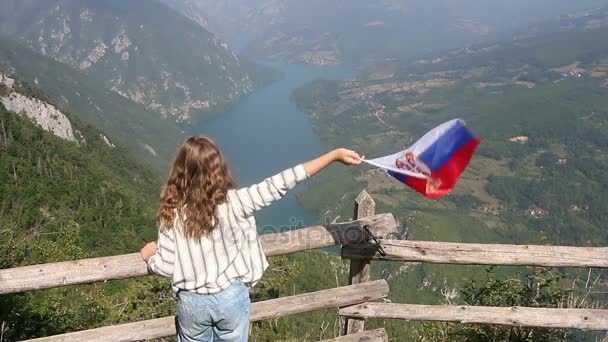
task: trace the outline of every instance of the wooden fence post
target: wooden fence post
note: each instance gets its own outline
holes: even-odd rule
[[[371,259],[364,259],[360,260],[350,260],[349,285],[351,285],[366,282],[370,280],[369,267]],[[374,201],[367,191],[363,190],[355,199],[354,212],[354,219],[358,219],[373,215],[375,215],[375,203]],[[344,334],[346,335],[360,332],[364,330],[365,319],[350,318],[345,319]]]

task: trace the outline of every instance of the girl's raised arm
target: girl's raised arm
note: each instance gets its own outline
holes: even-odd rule
[[[346,165],[356,165],[360,164],[363,158],[355,152],[344,148],[340,148],[332,151],[315,159],[314,159],[303,164],[309,176],[313,176],[328,166],[332,163],[338,161]]]
[[[332,163],[338,161],[348,165],[356,165],[360,164],[363,158],[353,151],[341,148],[332,151],[315,159],[286,170],[259,183],[249,187],[240,189],[236,191],[236,197],[243,210],[244,216],[250,216],[256,211],[270,205],[275,201],[281,198],[298,183],[306,179],[315,175]]]

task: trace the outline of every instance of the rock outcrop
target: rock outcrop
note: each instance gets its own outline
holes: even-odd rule
[[[6,90],[4,95],[0,97],[0,103],[9,111],[27,117],[33,122],[37,124],[45,130],[50,132],[59,137],[70,141],[77,142],[71,123],[66,115],[59,110],[54,106],[38,99],[24,95],[15,91],[15,85],[19,82],[5,75],[0,74],[0,83]]]

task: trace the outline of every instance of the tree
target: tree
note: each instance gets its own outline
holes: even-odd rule
[[[551,308],[566,306],[573,294],[572,290],[563,288],[559,283],[561,279],[545,269],[536,269],[531,273],[526,275],[516,274],[511,278],[501,280],[496,278],[493,268],[488,268],[485,279],[471,281],[461,289],[461,299],[466,305],[479,306],[491,306],[506,307],[513,306],[536,307],[547,307]],[[564,341],[569,333],[562,330],[539,328],[506,327],[490,325],[468,325],[448,323],[426,323],[416,332],[420,341],[470,341],[474,342],[501,341],[551,342]]]

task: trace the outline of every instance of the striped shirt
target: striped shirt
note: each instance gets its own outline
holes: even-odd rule
[[[211,233],[201,238],[191,239],[184,235],[182,219],[176,217],[172,229],[167,230],[160,227],[156,252],[148,261],[149,272],[172,279],[172,286],[174,293],[183,290],[204,294],[217,293],[230,286],[233,281],[238,279],[252,287],[262,276],[268,264],[264,251],[258,237],[254,213],[281,198],[299,182],[307,179],[308,175],[303,165],[288,169],[255,185],[237,190],[229,190],[226,203],[217,206],[218,221]]]

